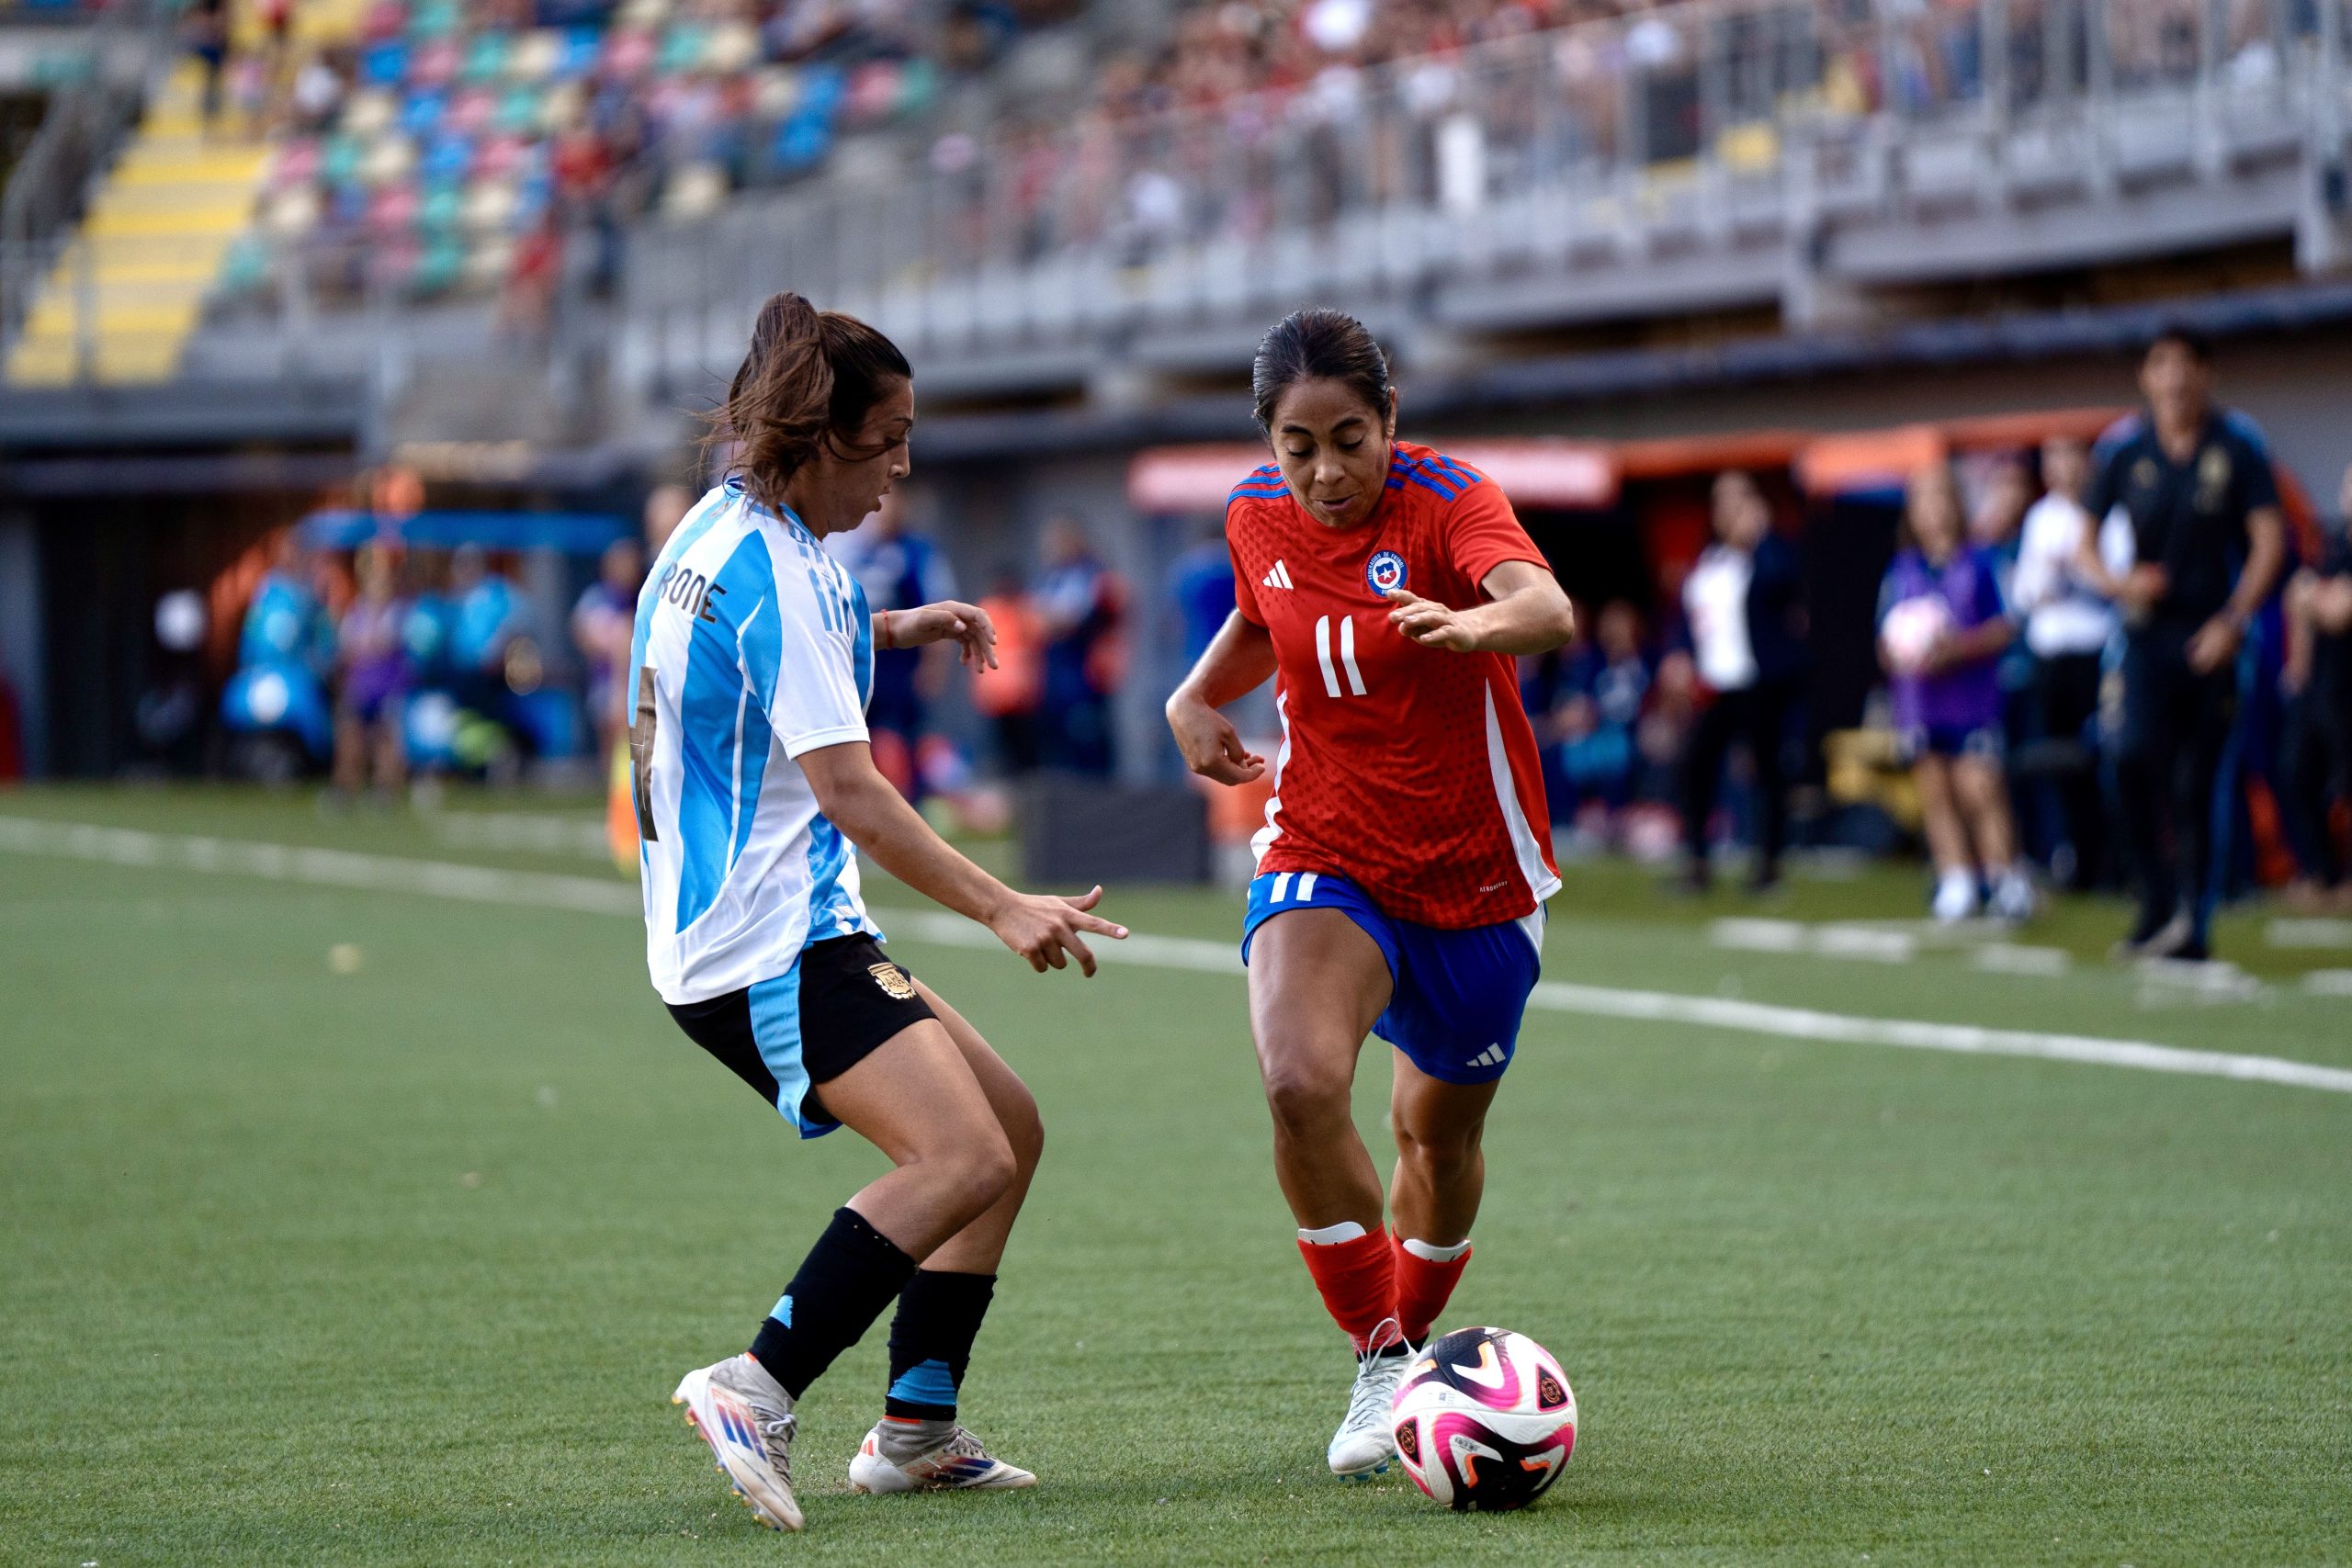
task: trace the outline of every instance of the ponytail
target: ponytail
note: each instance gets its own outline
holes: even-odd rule
[[[712,413],[706,447],[735,443],[734,464],[753,501],[775,509],[793,475],[824,450],[853,461],[873,457],[877,449],[859,446],[854,439],[871,410],[890,391],[892,380],[911,378],[911,368],[901,352],[880,332],[850,315],[819,310],[801,296],[788,291],[772,295],[759,312],[749,347],[720,407]]]

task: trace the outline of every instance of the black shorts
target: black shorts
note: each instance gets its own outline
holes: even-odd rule
[[[937,1017],[905,971],[869,936],[862,934],[811,943],[786,975],[706,1001],[670,1005],[670,1011],[685,1033],[755,1089],[808,1138],[823,1134],[840,1124],[824,1111],[815,1087],[841,1075],[911,1024]]]

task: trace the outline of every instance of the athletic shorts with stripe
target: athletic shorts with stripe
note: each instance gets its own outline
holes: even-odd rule
[[[1359,886],[1337,874],[1278,873],[1257,876],[1250,885],[1241,953],[1246,966],[1253,938],[1265,920],[1294,910],[1324,908],[1344,914],[1367,933],[1381,950],[1392,978],[1392,996],[1373,1032],[1405,1054],[1421,1071],[1442,1081],[1467,1085],[1501,1077],[1513,1055],[1528,997],[1538,976],[1544,915],[1541,908],[1521,919],[1457,930],[1441,929],[1396,919],[1381,912]]]
[[[818,1137],[840,1125],[823,1108],[818,1087],[842,1074],[912,1023],[937,1017],[903,969],[867,934],[816,942],[803,949],[788,973],[713,998],[668,1008],[685,1033],[770,1101],[807,1138]]]

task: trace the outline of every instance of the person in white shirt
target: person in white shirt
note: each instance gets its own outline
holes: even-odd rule
[[[2053,875],[2078,890],[2098,886],[2109,876],[2109,835],[2095,746],[2086,732],[2098,709],[2103,658],[2119,623],[2113,607],[2076,570],[2085,535],[2093,523],[2079,500],[2089,476],[2089,453],[2082,441],[2054,436],[2042,445],[2041,464],[2046,492],[2025,514],[2011,591],[2012,605],[2024,618],[2024,642],[2034,662],[2032,695],[2036,752],[2046,764],[2021,771],[2039,775],[2025,779],[2027,801],[2044,823],[2055,817],[2056,840],[2050,852]],[[2118,575],[2131,565],[2132,541],[2129,522],[2118,514],[2099,523],[2100,553]]]
[[[1708,836],[1724,763],[1734,744],[1746,745],[1753,766],[1756,845],[1749,888],[1761,893],[1777,885],[1785,823],[1786,773],[1783,759],[1788,717],[1805,660],[1802,572],[1793,548],[1772,533],[1770,506],[1753,475],[1732,469],[1716,478],[1712,499],[1715,541],[1703,551],[1682,586],[1692,661],[1709,699],[1700,710],[1684,751],[1680,778],[1686,862],[1680,886],[1702,893],[1711,885]]]
[[[1035,968],[1095,967],[1083,934],[1126,935],[1092,913],[1102,890],[1074,900],[1010,890],[943,841],[875,767],[865,719],[876,651],[953,640],[976,671],[993,663],[994,628],[977,606],[951,601],[874,614],[854,578],[820,547],[826,536],[856,526],[909,470],[912,376],[898,348],[868,325],[780,293],[764,305],[713,432],[733,445],[736,469],[671,535],[638,598],[629,660],[631,767],[650,971],[681,1029],[768,1100],[807,1138],[846,1124],[891,1157],[893,1168],[839,1209],[744,1352],[685,1374],[674,1394],[735,1488],[771,1528],[802,1528],[788,1467],[797,1399],[897,1299],[885,1413],[848,1467],[854,1492],[1026,1487],[1035,1476],[990,1456],[955,1419],[958,1388],[1043,1141],[1034,1098],[1003,1061],[952,1008],[884,953],[860,891],[854,844],[913,890],[984,925]],[[765,1193],[750,1190],[728,1234],[756,1236]]]

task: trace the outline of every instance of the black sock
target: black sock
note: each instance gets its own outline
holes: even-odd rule
[[[917,1269],[915,1261],[853,1209],[837,1209],[829,1226],[806,1257],[775,1309],[763,1324],[749,1352],[796,1400],[847,1347],[855,1344]]]
[[[951,1420],[956,1413],[958,1391],[968,1364],[974,1341],[992,1296],[996,1276],[918,1269],[903,1287],[889,1339],[890,1382],[886,1398],[886,1415],[908,1420]]]

